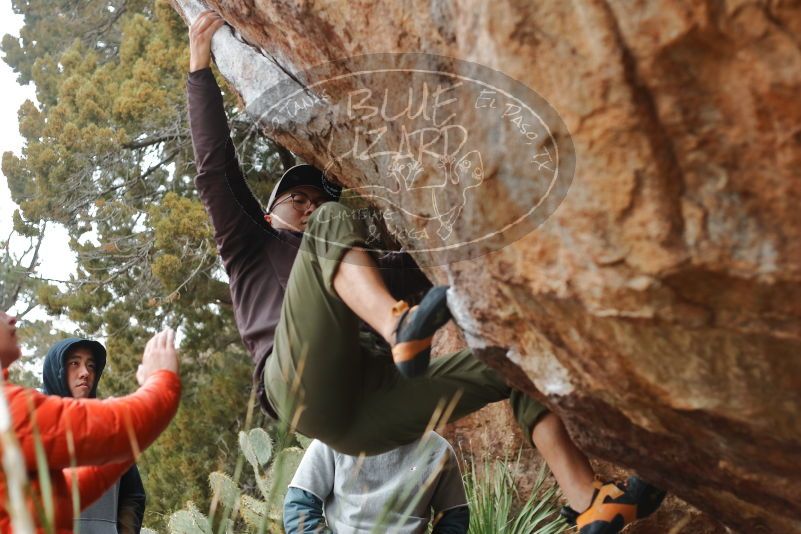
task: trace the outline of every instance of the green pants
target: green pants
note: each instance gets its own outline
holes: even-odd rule
[[[304,435],[318,439],[344,454],[377,454],[417,440],[435,417],[445,415],[449,421],[456,420],[493,402],[509,399],[518,422],[529,442],[533,426],[546,409],[524,394],[509,387],[501,375],[480,361],[468,350],[434,358],[426,374],[412,380],[399,375],[388,351],[366,341],[367,336],[360,335],[359,320],[333,290],[333,278],[342,257],[351,247],[364,245],[366,238],[364,224],[353,211],[336,202],[329,202],[318,208],[311,217],[288,282],[272,355],[268,358],[264,374],[267,397],[282,419],[290,422]]]

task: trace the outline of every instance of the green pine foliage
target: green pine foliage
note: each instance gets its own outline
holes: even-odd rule
[[[20,83],[35,83],[36,102],[24,102],[19,111],[19,129],[26,143],[20,155],[3,153],[2,168],[19,211],[14,216],[16,235],[30,240],[32,250],[23,258],[0,254],[0,297],[6,310],[14,304],[18,310],[40,305],[52,316],[66,316],[78,326],[80,334],[105,340],[110,358],[100,389],[103,396],[128,394],[135,388],[134,374],[147,338],[167,325],[180,331],[184,388],[181,408],[172,426],[138,461],[149,497],[145,523],[163,532],[169,513],[192,499],[200,509],[208,509],[207,474],[236,464],[236,433],[244,419],[251,387],[251,364],[235,326],[230,296],[207,216],[195,193],[193,155],[187,120],[185,87],[188,58],[187,27],[166,0],[12,0],[13,9],[25,17],[19,38],[7,35],[2,40],[3,60],[16,71]],[[257,135],[239,114],[237,98],[222,85],[236,144],[249,143],[248,161],[242,164],[253,190],[263,198],[291,158]],[[34,255],[48,224],[61,223],[69,234],[69,246],[77,254],[77,274],[68,281],[56,284],[39,278]],[[42,324],[28,326],[30,344],[40,354],[57,333]],[[18,371],[18,377],[33,384],[35,378]]]

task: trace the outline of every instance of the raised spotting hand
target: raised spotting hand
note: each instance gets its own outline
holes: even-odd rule
[[[178,354],[174,345],[174,331],[168,328],[153,336],[146,345],[143,356],[142,362],[139,366],[136,375],[137,381],[142,386],[150,375],[160,370],[167,370],[177,374],[179,369]]]

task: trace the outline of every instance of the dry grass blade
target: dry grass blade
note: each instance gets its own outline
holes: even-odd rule
[[[0,387],[4,391],[0,393],[0,444],[2,448],[2,463],[5,476],[8,495],[8,508],[13,532],[21,534],[33,534],[35,530],[34,523],[26,504],[25,496],[27,492],[28,482],[25,467],[25,461],[15,434],[13,430],[11,415],[5,394],[5,380],[0,377]]]
[[[29,414],[32,430],[37,469],[37,475],[44,514],[42,518],[42,529],[48,533],[55,533],[54,523],[55,517],[55,508],[53,499],[52,482],[50,476],[50,471],[40,432],[38,425],[32,397],[30,395],[26,395],[28,403]]]
[[[77,519],[80,515],[80,494],[77,476],[71,476],[71,490],[73,510],[73,517]],[[70,455],[70,463],[73,475],[77,466],[74,442],[74,437],[72,431],[71,426],[67,426],[67,439],[68,451]],[[81,522],[77,520],[74,524],[74,534],[80,534],[80,530]]]

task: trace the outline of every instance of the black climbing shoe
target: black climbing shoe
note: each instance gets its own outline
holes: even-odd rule
[[[579,534],[615,534],[621,531],[626,525],[650,515],[659,507],[665,496],[665,491],[652,486],[638,477],[632,475],[625,484],[594,482],[595,490],[589,508],[580,514],[568,506],[562,507],[561,514],[570,525],[577,525]]]
[[[425,373],[429,364],[432,339],[435,332],[451,318],[446,296],[448,286],[437,286],[430,289],[420,303],[410,309],[405,301],[399,301],[393,309],[393,313],[399,317],[395,331],[396,339],[395,344],[392,348],[393,359],[400,373],[408,378],[416,377]]]

